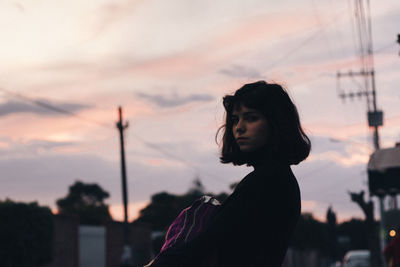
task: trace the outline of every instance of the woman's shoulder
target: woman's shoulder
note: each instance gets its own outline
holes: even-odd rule
[[[296,199],[300,198],[300,189],[297,180],[292,171],[289,165],[280,164],[282,165],[271,165],[256,169],[253,174],[251,185],[249,188],[251,187],[255,198],[261,198],[268,202],[271,198],[277,201],[282,199],[280,198],[286,198],[289,196]]]
[[[238,184],[233,192],[224,203],[236,200],[240,202],[243,201],[250,203],[249,201],[269,201],[270,197],[275,198],[286,193],[294,196],[299,195],[299,189],[297,181],[291,170],[290,165],[278,164],[267,164],[263,166],[258,166],[255,170],[244,177]]]

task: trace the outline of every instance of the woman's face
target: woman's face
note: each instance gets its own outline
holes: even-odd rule
[[[266,144],[268,139],[269,132],[269,128],[268,123],[264,115],[258,111],[254,109],[248,108],[245,106],[241,105],[234,108],[231,119],[233,123],[232,127],[233,135],[239,147],[242,152],[252,152],[260,148]]]

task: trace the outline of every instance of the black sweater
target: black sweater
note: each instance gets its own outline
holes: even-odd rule
[[[300,193],[297,182],[289,166],[273,161],[269,161],[256,167],[254,171],[243,178],[234,191],[223,203],[207,230],[191,241],[168,249],[151,267],[177,267],[216,266],[221,267],[250,266],[281,267],[288,245],[289,240],[299,217],[301,208]],[[213,257],[216,265],[208,262]]]

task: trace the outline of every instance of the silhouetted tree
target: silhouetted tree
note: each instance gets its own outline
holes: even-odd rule
[[[186,193],[182,195],[177,195],[166,192],[155,193],[151,198],[151,202],[144,208],[140,211],[140,215],[134,222],[144,222],[150,224],[152,227],[153,231],[158,231],[165,232],[173,221],[180,213],[184,209],[188,207],[196,200],[202,196],[207,195],[213,196],[222,203],[228,196],[228,193],[222,192],[216,195],[209,192],[205,193],[205,189],[200,179],[196,177],[193,181],[192,185]],[[152,245],[155,252],[159,251],[165,239],[164,235],[160,233],[157,237],[153,239]]]
[[[327,228],[327,224],[319,221],[315,219],[311,213],[303,213],[300,217],[295,229],[293,237],[291,242],[291,246],[295,248],[300,250],[311,249],[315,249],[319,250],[322,254],[329,255],[329,238]]]
[[[357,203],[364,213],[365,217],[365,222],[367,230],[365,233],[368,238],[368,244],[371,255],[371,267],[379,267],[383,266],[383,260],[382,258],[379,237],[379,227],[374,218],[374,206],[371,200],[365,202],[364,195],[364,191],[360,191],[359,193],[349,192],[350,197],[353,202]]]
[[[187,194],[200,196],[204,195],[205,190],[204,186],[201,181],[199,177],[197,177],[193,180],[192,185],[192,186],[187,193]]]
[[[359,250],[368,249],[368,245],[367,230],[366,226],[363,220],[357,219],[351,219],[340,224],[337,229],[337,233],[339,237],[339,240],[342,240],[340,244],[339,243],[340,249],[340,256],[343,257],[345,253],[349,250]]]
[[[327,211],[326,218],[328,230],[328,247],[330,254],[331,259],[334,261],[340,260],[339,255],[338,257],[337,238],[337,226],[336,215],[331,206],[330,205]]]
[[[67,196],[56,201],[60,214],[74,214],[78,216],[81,224],[98,225],[103,224],[106,220],[111,220],[111,216],[109,212],[108,206],[104,202],[105,199],[109,197],[109,193],[103,190],[99,185],[95,184],[86,184],[77,180],[73,185],[69,187],[69,191]]]
[[[40,207],[36,202],[30,203],[17,203],[10,200],[0,201],[0,266],[15,267],[32,267],[41,266],[52,261],[53,247],[53,236],[54,228],[53,215],[48,207]]]
[[[151,202],[144,208],[140,212],[139,218],[134,221],[141,222],[145,222],[151,224],[154,231],[165,231],[170,224],[176,217],[179,213],[182,206],[183,199],[176,195],[171,194],[167,192],[162,192],[154,194],[151,198]]]
[[[221,202],[222,202],[228,197],[228,193],[222,192],[216,195],[209,192],[205,193],[205,189],[200,179],[199,178],[195,178],[192,185],[186,193],[182,195],[177,195],[171,194],[167,192],[162,192],[154,194],[151,198],[151,202],[144,208],[140,212],[137,222],[144,222],[148,223],[152,225],[153,230],[158,231],[166,231],[174,219],[178,216],[181,211],[191,205],[195,200],[204,195],[209,195],[213,196]]]

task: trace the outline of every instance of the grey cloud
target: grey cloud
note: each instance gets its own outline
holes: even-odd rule
[[[62,142],[39,139],[32,140],[26,143],[11,140],[10,138],[4,137],[0,139],[2,143],[6,144],[6,146],[0,149],[0,159],[5,158],[35,157],[45,151],[49,152],[56,148],[63,147],[74,146],[78,144],[77,142],[73,142],[65,141]]]
[[[333,151],[339,155],[344,158],[350,158],[352,154],[356,151],[361,154],[366,153],[370,153],[372,148],[371,144],[370,144],[365,141],[365,136],[361,136],[357,138],[351,139],[336,139],[329,136],[315,136],[309,135],[312,145],[312,154],[317,155],[329,151]],[[352,148],[350,152],[349,148]]]
[[[75,142],[60,142],[44,140],[39,140],[39,139],[37,140],[32,140],[29,144],[29,146],[34,147],[39,147],[43,148],[50,149],[58,147],[68,146],[76,144]]]
[[[169,96],[162,95],[160,94],[156,95],[152,95],[144,93],[137,93],[136,95],[141,98],[145,99],[159,106],[164,108],[175,107],[187,104],[193,102],[207,102],[213,100],[213,96],[212,95],[204,94],[193,94],[186,96],[180,96],[176,94],[173,94]]]
[[[348,156],[348,151],[347,153],[346,148],[349,144],[349,143],[334,139],[329,136],[324,136],[310,135],[309,137],[311,141],[312,145],[312,153],[319,154],[328,151],[334,151],[338,153],[343,156]]]
[[[226,68],[219,71],[221,73],[228,76],[235,77],[258,78],[261,78],[262,75],[256,70],[251,68],[244,67],[244,66],[237,65],[233,65],[229,68]]]
[[[89,108],[92,106],[82,104],[74,103],[68,103],[52,102],[48,100],[42,99],[38,99],[31,102],[18,101],[14,100],[9,100],[6,102],[0,104],[0,116],[5,116],[10,114],[19,113],[31,113],[40,115],[57,116],[63,113],[73,113],[85,109]]]

